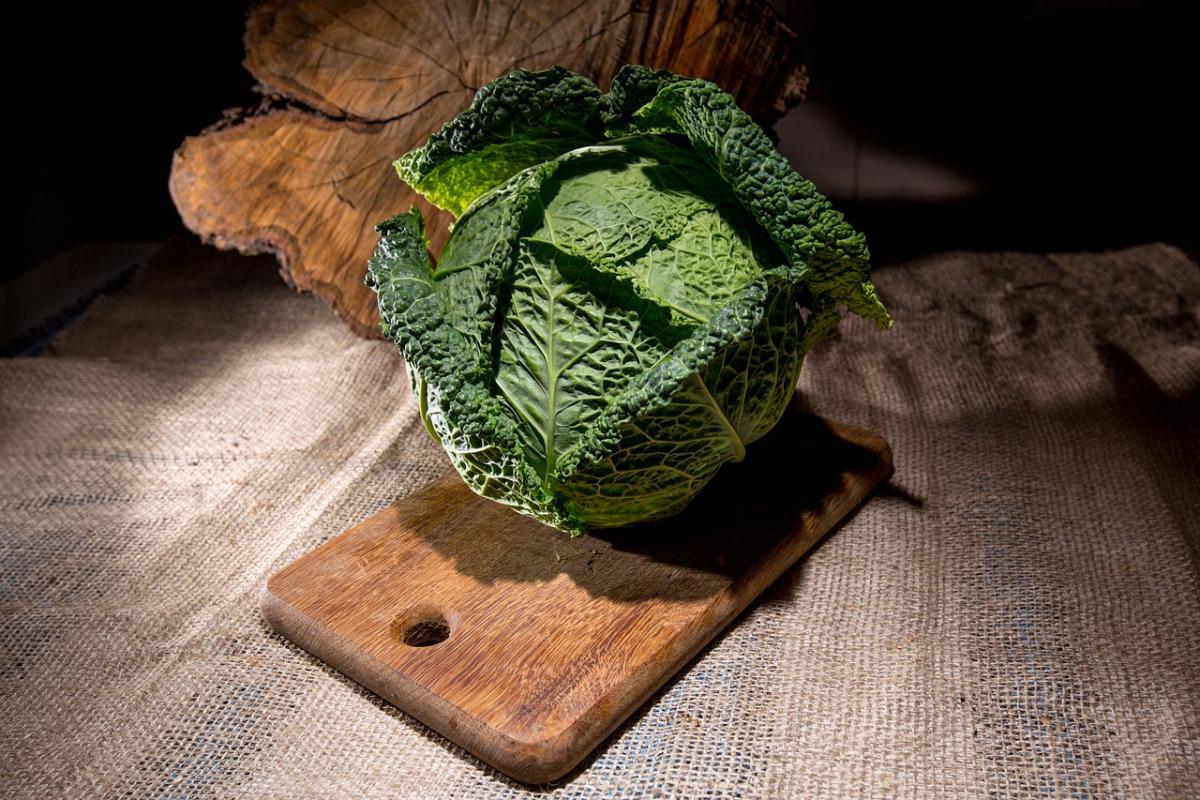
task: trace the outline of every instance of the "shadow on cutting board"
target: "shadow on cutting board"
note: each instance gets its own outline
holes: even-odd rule
[[[513,525],[489,526],[487,541],[463,542],[462,536],[445,536],[446,526],[413,526],[414,532],[454,564],[459,572],[487,585],[498,581],[547,582],[562,573],[590,594],[630,603],[656,598],[674,602],[708,598],[729,587],[729,579],[746,573],[749,567],[800,524],[801,517],[818,509],[826,498],[841,488],[843,474],[866,471],[882,458],[877,451],[837,436],[822,418],[804,411],[794,401],[774,431],[749,447],[745,462],[726,465],[686,511],[668,520],[629,528],[602,530],[575,539],[525,517]],[[497,506],[482,505],[483,512],[495,515]],[[472,524],[470,520],[460,520],[455,527]]]

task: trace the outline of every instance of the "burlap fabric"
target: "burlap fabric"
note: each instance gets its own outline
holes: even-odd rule
[[[854,322],[807,363],[801,387],[814,410],[885,433],[897,453],[894,483],[770,591],[576,772],[547,791],[563,797],[1186,797],[1200,794],[1200,270],[1174,248],[1155,245],[1103,255],[946,254],[878,271],[878,282],[899,323],[888,335]],[[420,426],[393,347],[354,339],[322,304],[284,289],[270,264],[184,244],[168,248],[132,289],[102,302],[45,357],[1,362],[0,575],[0,795],[23,797],[515,797],[527,792],[268,631],[257,611],[257,594],[267,574],[449,468]]]

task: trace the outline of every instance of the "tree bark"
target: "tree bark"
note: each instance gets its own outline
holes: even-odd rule
[[[445,241],[449,216],[428,205],[396,176],[390,164],[467,106],[479,86],[512,69],[563,66],[592,78],[604,89],[622,64],[640,63],[714,81],[737,97],[742,107],[766,124],[803,97],[807,82],[796,39],[762,0],[618,0],[611,2],[536,0],[473,2],[469,0],[265,0],[248,13],[245,64],[266,98],[259,109],[230,111],[221,122],[182,143],[171,166],[170,191],[185,225],[211,244],[248,253],[272,252],[280,260],[284,277],[295,287],[322,296],[359,335],[378,336],[378,316],[373,293],[363,285],[365,263],[376,243],[372,225],[415,204],[423,209],[435,253]]]

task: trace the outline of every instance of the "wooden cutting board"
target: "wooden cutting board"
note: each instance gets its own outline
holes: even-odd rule
[[[881,437],[791,409],[772,435],[752,447],[744,464],[728,465],[684,514],[664,523],[573,538],[473,494],[456,475],[443,477],[310,552],[269,578],[261,608],[273,629],[511,777],[533,784],[565,775],[843,517],[859,505],[892,468],[890,448]]]

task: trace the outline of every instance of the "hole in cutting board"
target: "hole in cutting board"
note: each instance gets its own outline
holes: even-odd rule
[[[394,638],[411,647],[427,647],[439,644],[448,639],[452,632],[451,617],[436,607],[428,605],[422,605],[399,615],[392,621],[391,632]]]
[[[415,647],[422,647],[434,645],[446,640],[450,635],[449,625],[442,621],[423,621],[414,624],[403,632],[402,641],[407,645]]]

